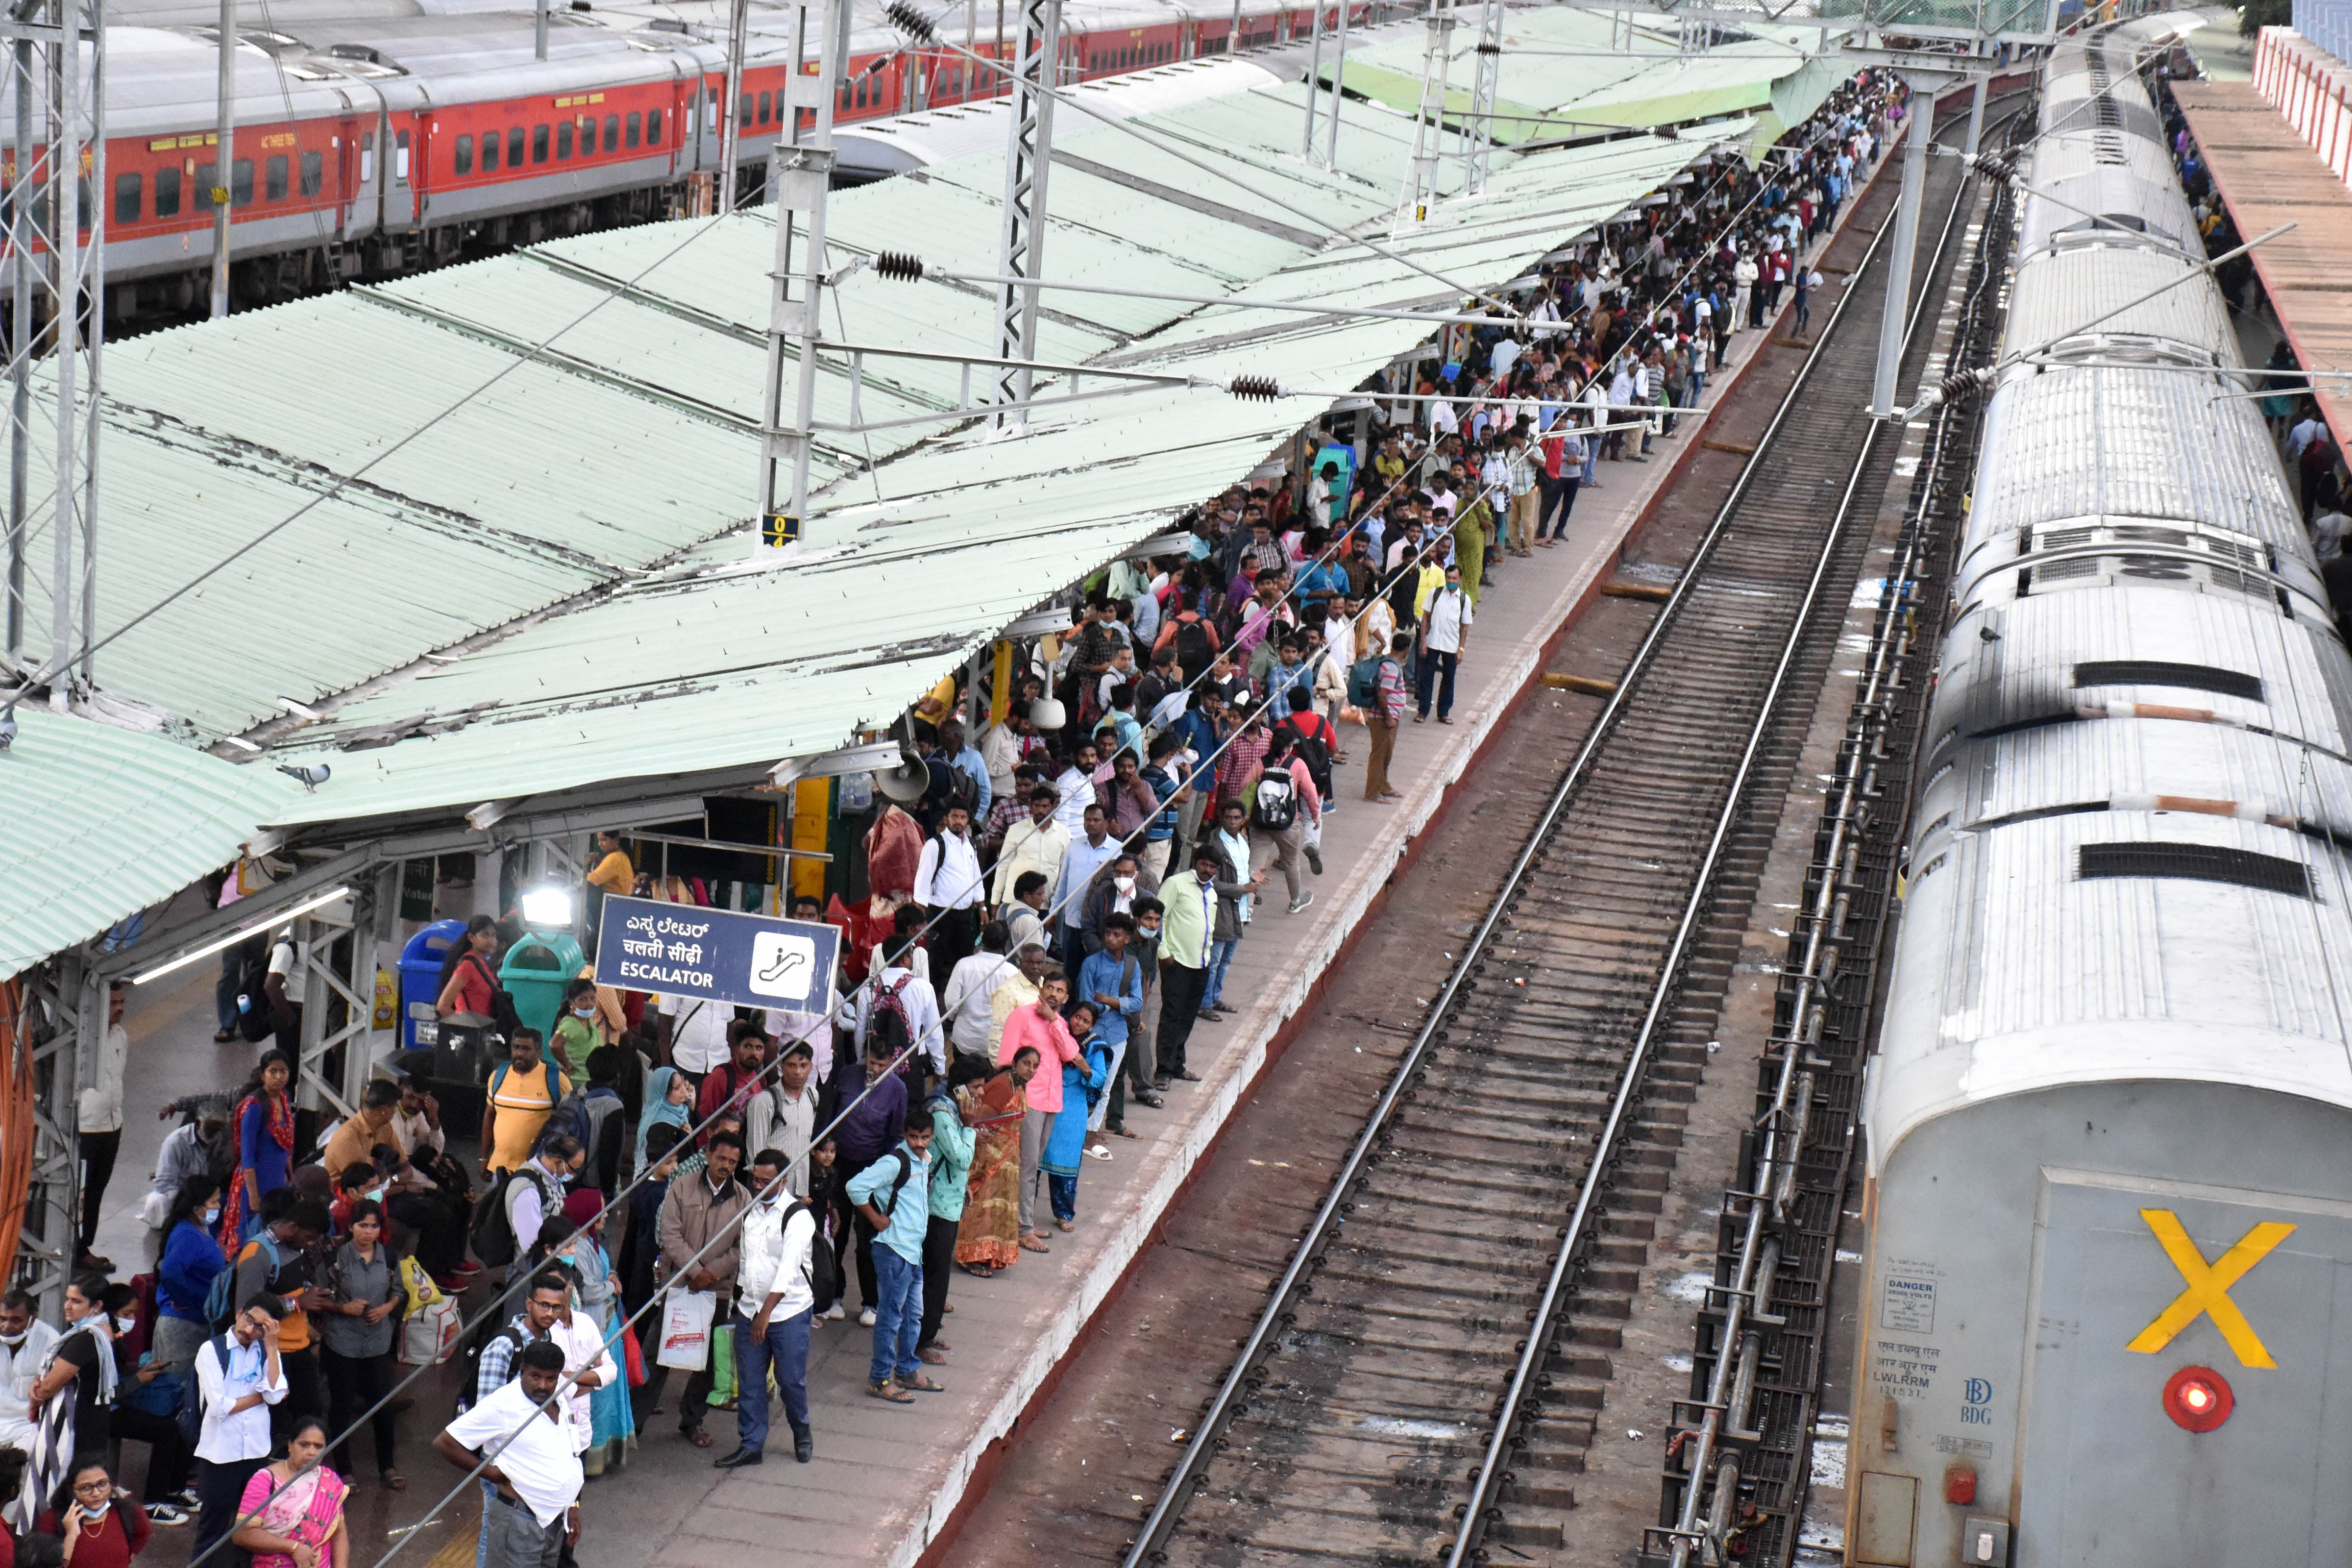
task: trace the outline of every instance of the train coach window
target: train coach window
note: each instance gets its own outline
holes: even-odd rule
[[[603,151],[608,153],[619,151],[621,147],[621,122],[618,114],[608,114],[604,121],[604,133]]]
[[[250,205],[254,197],[254,164],[251,159],[235,159],[232,164],[231,195],[234,207],[243,207]]]
[[[641,115],[636,112],[632,112],[626,116],[625,128],[625,147],[632,149],[638,148],[641,141]]]
[[[574,130],[573,122],[566,121],[559,123],[555,128],[555,157],[559,160],[568,160],[573,153]],[[535,149],[535,155],[543,156],[543,150]]]
[[[182,171],[174,166],[156,170],[154,191],[154,216],[159,219],[178,216],[181,204]]]
[[[646,112],[646,145],[657,147],[662,142],[662,110],[656,108]]]
[[[299,194],[305,197],[316,197],[323,189],[323,154],[318,151],[303,152],[300,158]]]
[[[509,127],[507,135],[506,163],[509,168],[520,168],[524,161],[524,146],[525,132],[522,127]]]
[[[771,123],[772,93],[763,92],[759,95],[756,117],[756,123],[763,126]]]
[[[530,160],[535,165],[548,161],[550,151],[550,127],[542,122],[531,129]]]
[[[288,158],[282,154],[273,154],[267,159],[264,169],[264,199],[270,201],[282,201],[288,196],[289,183],[289,165]]]
[[[496,131],[483,134],[481,141],[481,169],[485,174],[496,171],[499,167],[501,133]]]
[[[114,182],[114,200],[112,222],[118,225],[131,225],[141,221],[142,207],[142,176],[135,172],[118,175]]]
[[[738,108],[738,121],[739,129],[751,127],[752,121],[754,100],[749,91],[740,94]]]
[[[456,138],[453,149],[453,169],[455,174],[461,175],[471,174],[474,159],[474,138],[470,135],[461,135]]]
[[[411,132],[405,130],[395,132],[394,170],[395,183],[404,184],[409,182],[411,172]]]
[[[192,177],[194,192],[194,207],[196,212],[211,212],[219,204],[216,195],[217,167],[215,163],[207,162],[195,163]]]

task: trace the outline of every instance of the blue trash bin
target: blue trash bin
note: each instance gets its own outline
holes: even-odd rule
[[[437,1030],[431,1027],[443,968],[450,946],[463,938],[468,922],[460,919],[436,921],[420,930],[404,946],[399,962],[401,1014],[400,1041],[403,1050],[431,1049],[437,1044]],[[428,1026],[424,1039],[417,1035],[420,1021]]]

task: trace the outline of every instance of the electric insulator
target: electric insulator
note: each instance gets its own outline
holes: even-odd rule
[[[884,11],[885,19],[898,30],[916,40],[927,44],[937,44],[937,36],[933,25],[908,0],[892,0]]]
[[[874,264],[877,273],[884,279],[899,281],[918,281],[924,277],[924,265],[919,258],[910,254],[884,251],[877,254]]]

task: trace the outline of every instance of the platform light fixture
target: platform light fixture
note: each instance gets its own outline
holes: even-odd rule
[[[573,901],[571,889],[555,885],[543,885],[528,889],[520,895],[520,909],[525,924],[533,929],[546,931],[567,930],[573,924]]]
[[[201,959],[218,952],[299,916],[349,896],[349,887],[340,885],[286,910],[275,911],[268,918],[197,946],[152,968],[128,976],[131,984],[142,984],[176,971]]]

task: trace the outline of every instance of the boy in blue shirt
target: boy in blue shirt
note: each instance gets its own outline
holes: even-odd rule
[[[928,1150],[934,1131],[928,1120],[908,1121],[898,1143],[850,1179],[845,1194],[860,1216],[873,1228],[877,1291],[868,1394],[898,1405],[913,1403],[911,1392],[944,1391],[924,1370],[917,1350],[923,1317],[922,1254],[929,1220]]]

